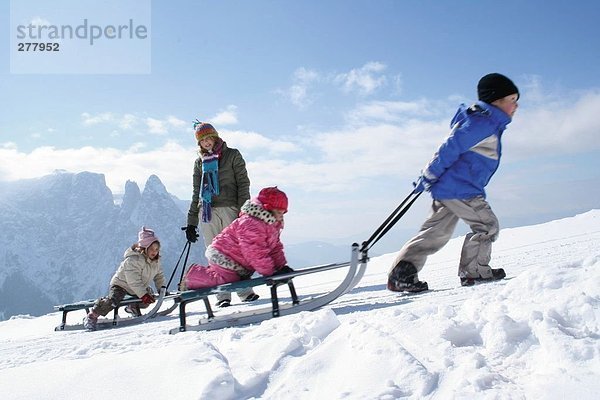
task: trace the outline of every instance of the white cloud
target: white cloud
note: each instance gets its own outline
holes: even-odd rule
[[[440,104],[435,105],[425,99],[416,101],[411,102],[395,101],[373,101],[359,104],[352,110],[346,114],[347,120],[353,123],[364,123],[374,121],[397,122],[412,117],[428,118],[440,116],[439,110]]]
[[[226,109],[219,112],[214,116],[208,120],[212,124],[216,126],[230,125],[234,125],[238,123],[237,112],[237,106],[233,105],[229,105]]]
[[[308,98],[307,90],[307,86],[302,84],[295,84],[290,87],[289,91],[289,95],[291,102],[295,105],[299,107],[305,107],[309,103]]]
[[[393,90],[394,95],[399,95],[402,93],[403,83],[401,74],[397,74],[399,75],[396,75],[391,78]]]
[[[162,119],[158,118],[148,117],[143,118],[131,113],[119,114],[108,112],[93,114],[87,113],[81,113],[81,118],[83,126],[92,126],[105,124],[123,131],[143,130],[156,135],[163,135],[168,133],[172,130],[183,130],[188,124],[184,121],[174,116],[168,116]],[[113,135],[117,132],[114,130]]]
[[[319,79],[319,74],[314,70],[309,69],[302,67],[296,70],[294,74],[294,77],[296,81],[304,83],[310,83],[315,81]]]
[[[131,147],[130,145],[129,151],[138,152],[139,152],[148,146],[145,143],[141,142],[136,142],[138,143],[134,143]]]
[[[146,118],[145,123],[150,133],[161,135],[164,135],[168,133],[172,130],[180,130],[186,126],[186,122],[173,116],[169,116],[165,119]]]
[[[336,76],[334,81],[339,84],[340,84],[344,92],[351,92],[355,91],[361,94],[366,95],[374,93],[379,88],[383,86],[387,83],[387,78],[383,73],[387,68],[385,64],[378,62],[369,62],[360,68],[352,70],[346,73],[341,73]]]
[[[320,77],[317,71],[301,67],[293,73],[293,83],[291,87],[283,92],[289,99],[292,103],[298,107],[303,108],[311,104],[313,100],[311,95],[309,94],[309,90],[315,82],[319,81]]]
[[[16,150],[18,147],[16,143],[12,142],[6,142],[4,143],[0,143],[0,147],[3,149],[5,149]]]
[[[224,130],[219,134],[228,144],[229,146],[237,148],[243,151],[243,153],[250,152],[260,154],[273,154],[292,153],[301,151],[301,147],[296,143],[289,141],[274,139],[269,138],[256,132],[251,131],[233,130]]]
[[[108,112],[92,115],[86,112],[81,114],[82,121],[83,125],[88,126],[96,125],[101,123],[114,122],[115,118],[114,114]]]
[[[505,136],[505,144],[515,153],[508,157],[520,158],[543,157],[562,154],[572,154],[578,152],[591,151],[600,147],[597,138],[600,131],[600,119],[598,119],[598,110],[600,110],[600,91],[591,91],[579,95],[575,100],[566,95],[560,103],[555,100],[551,102],[536,101],[536,108],[528,108],[524,105],[529,97],[527,92],[522,97],[522,109],[518,109],[509,128],[509,136]]]
[[[164,121],[152,118],[146,118],[145,122],[148,129],[150,133],[162,135],[162,134],[166,134],[168,131],[167,127],[167,123]]]
[[[187,122],[178,118],[174,116],[168,116],[166,120],[166,123],[170,126],[174,128],[184,128],[188,126]]]
[[[90,146],[68,149],[59,149],[52,147],[39,147],[28,153],[21,152],[13,145],[4,143],[0,149],[0,157],[5,161],[0,167],[0,175],[5,180],[13,180],[37,177],[52,173],[54,170],[61,169],[72,172],[90,171],[105,174],[107,183],[113,192],[122,192],[126,181],[130,179],[142,184],[152,173],[158,175],[171,192],[188,197],[191,187],[190,176],[194,160],[197,156],[195,148],[186,148],[171,142],[167,142],[162,147],[147,149],[143,143],[137,143],[128,149],[122,150],[111,148],[95,148]]]
[[[294,71],[292,79],[292,84],[288,89],[277,91],[291,101],[295,105],[300,108],[305,108],[313,103],[316,97],[314,90],[317,82],[332,87],[339,88],[346,93],[355,92],[361,95],[367,95],[372,94],[380,88],[388,84],[388,80],[391,80],[392,87],[395,94],[400,93],[401,85],[401,78],[399,74],[388,79],[384,73],[387,68],[385,64],[378,62],[368,62],[361,67],[353,69],[347,72],[335,74],[321,73],[313,69],[301,67]]]
[[[116,122],[120,129],[127,130],[133,129],[135,125],[139,122],[137,117],[135,115],[131,114],[125,114]]]

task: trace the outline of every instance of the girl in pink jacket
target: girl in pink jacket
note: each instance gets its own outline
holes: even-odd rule
[[[185,284],[188,289],[195,289],[220,285],[250,278],[255,271],[264,276],[270,276],[281,270],[287,264],[280,238],[280,232],[283,228],[283,217],[288,208],[288,200],[286,194],[275,187],[269,187],[261,190],[257,198],[248,201],[241,207],[240,216],[215,237],[206,251],[206,255],[209,265],[205,267],[197,264],[192,264],[185,278]]]

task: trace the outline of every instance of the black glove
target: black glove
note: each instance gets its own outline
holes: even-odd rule
[[[275,275],[279,275],[294,272],[294,270],[290,267],[286,265],[285,265],[279,269],[275,274]]]
[[[197,227],[193,225],[188,225],[185,230],[186,233],[186,237],[189,242],[194,243],[196,242],[199,236],[197,232]]]

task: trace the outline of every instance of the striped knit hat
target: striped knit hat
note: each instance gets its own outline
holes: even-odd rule
[[[218,133],[214,127],[210,124],[196,120],[194,123],[195,135],[197,141],[199,146],[201,140],[210,137],[218,138]]]

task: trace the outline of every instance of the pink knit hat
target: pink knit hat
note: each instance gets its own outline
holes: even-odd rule
[[[144,227],[143,226],[138,234],[138,246],[145,249],[151,246],[154,242],[159,242],[159,238],[155,235],[154,230]]]

